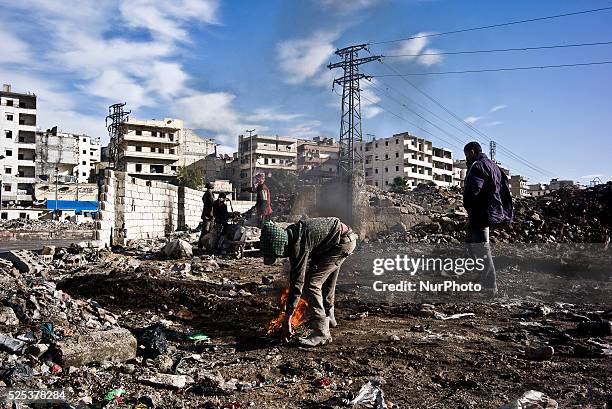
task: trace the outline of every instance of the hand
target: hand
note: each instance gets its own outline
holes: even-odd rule
[[[294,333],[291,322],[291,316],[287,316],[283,321],[282,326],[282,341],[287,342],[288,342],[291,337],[292,337]]]

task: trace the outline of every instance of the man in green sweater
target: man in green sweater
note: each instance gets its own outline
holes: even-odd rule
[[[290,320],[302,294],[308,303],[311,318],[310,322],[313,332],[307,337],[297,339],[301,345],[313,347],[330,343],[332,339],[329,328],[337,326],[334,313],[335,287],[340,268],[344,261],[355,249],[357,236],[350,227],[341,222],[337,217],[304,219],[284,229],[270,222],[263,224],[260,241],[261,252],[266,265],[271,265],[280,257],[288,257],[291,265],[289,293],[286,306],[286,313],[282,328],[284,341],[294,335]]]

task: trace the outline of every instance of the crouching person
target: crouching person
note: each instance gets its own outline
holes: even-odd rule
[[[260,241],[261,251],[266,265],[271,265],[280,257],[288,257],[291,265],[289,277],[290,282],[285,317],[282,327],[283,340],[288,340],[293,334],[291,318],[299,300],[303,295],[308,303],[312,333],[307,337],[297,339],[300,345],[313,347],[330,343],[332,340],[329,328],[337,326],[334,311],[335,289],[340,268],[345,259],[353,252],[356,246],[357,236],[350,227],[341,222],[337,217],[307,219],[291,225],[284,229],[275,224],[267,222],[263,224]]]

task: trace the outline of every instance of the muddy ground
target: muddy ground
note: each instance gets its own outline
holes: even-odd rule
[[[345,263],[338,288],[337,303],[338,328],[332,330],[333,344],[315,350],[287,346],[265,334],[266,323],[278,313],[278,296],[284,285],[285,266],[265,267],[260,259],[249,255],[242,260],[217,259],[219,270],[200,273],[196,263],[159,260],[144,252],[122,252],[106,255],[101,262],[85,266],[59,280],[58,287],[76,298],[91,298],[119,316],[118,323],[138,334],[139,329],[161,321],[165,324],[170,349],[160,357],[113,365],[92,366],[61,375],[54,387],[69,386],[99,403],[106,392],[121,385],[127,390],[121,407],[134,407],[138,398],[149,396],[157,407],[172,408],[220,407],[237,408],[315,408],[340,407],[342,398],[351,398],[368,379],[380,379],[387,403],[396,408],[496,408],[532,389],[546,393],[563,407],[612,408],[612,337],[588,335],[575,330],[580,321],[609,318],[612,289],[610,275],[571,274],[556,268],[529,270],[529,263],[518,266],[499,257],[499,298],[437,303],[434,309],[447,315],[468,312],[476,315],[444,321],[422,312],[420,305],[408,299],[391,301],[362,296],[356,278],[361,252],[368,251],[365,244]],[[184,373],[200,380],[202,371],[219,374],[232,386],[221,389],[196,382],[180,390],[146,385],[136,380],[142,374],[159,372]],[[526,347],[552,345],[556,351],[551,360],[535,361],[524,358]],[[210,343],[195,344],[185,336],[198,332],[210,336]]]

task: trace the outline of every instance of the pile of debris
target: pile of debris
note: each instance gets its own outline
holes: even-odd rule
[[[514,199],[514,220],[512,224],[495,228],[492,234],[492,241],[507,243],[608,243],[612,230],[612,183],[608,183],[585,189],[565,188],[554,192],[547,196],[535,198],[531,197]],[[408,202],[421,207],[423,213],[431,217],[431,221],[417,225],[407,231],[388,232],[381,235],[378,240],[432,243],[461,243],[465,237],[466,213],[460,205],[462,196],[458,190],[444,190],[433,187],[419,188],[406,194],[386,193],[381,200],[392,200],[399,205]]]
[[[0,221],[0,230],[32,231],[62,232],[68,230],[92,230],[96,227],[94,221],[83,222],[79,223],[65,220],[54,220],[32,219],[13,219],[11,220],[6,220]]]

